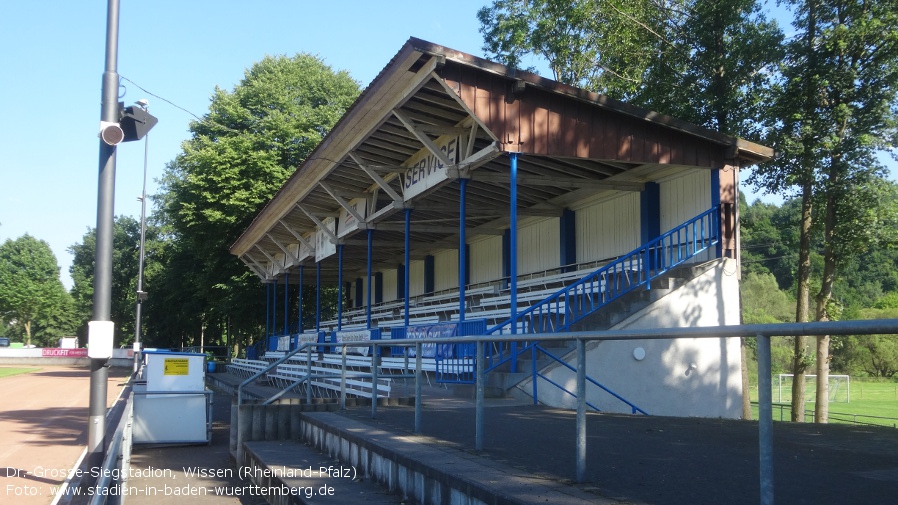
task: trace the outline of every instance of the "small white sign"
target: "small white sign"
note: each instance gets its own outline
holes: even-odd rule
[[[88,324],[88,357],[94,359],[107,359],[112,357],[114,330],[114,322],[110,321],[90,321]]]
[[[359,221],[355,216],[344,208],[341,207],[337,236],[341,238],[347,234],[356,230],[359,228]],[[357,198],[348,202],[355,212],[363,218],[367,217],[367,200],[363,198]]]
[[[407,200],[448,179],[445,164],[435,155],[425,148],[421,150],[406,161],[403,166],[408,167],[405,172],[403,182],[403,198]],[[453,166],[458,163],[459,149],[459,137],[441,137],[434,142],[445,155]]]
[[[316,243],[315,253],[316,263],[336,253],[336,244],[331,242],[330,235],[321,229],[319,228],[316,232]],[[329,217],[322,220],[322,224],[333,234],[335,235],[336,225],[336,221],[334,217]]]

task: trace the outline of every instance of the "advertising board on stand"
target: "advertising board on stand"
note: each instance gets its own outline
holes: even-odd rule
[[[41,357],[53,357],[76,358],[88,357],[87,348],[41,348]]]
[[[457,336],[458,325],[455,323],[441,323],[432,325],[414,326],[408,328],[406,334],[406,338],[410,339],[429,338],[445,338]],[[422,345],[422,357],[427,358],[455,358],[455,345],[450,343],[446,344],[426,343]],[[415,357],[415,352],[414,348],[409,348],[409,357]]]
[[[371,336],[372,332],[369,330],[354,330],[350,331],[338,331],[334,333],[335,343],[367,342],[371,340]],[[354,353],[366,356],[368,355],[370,346],[351,346],[347,345],[347,353]],[[342,346],[336,346],[334,352],[342,353]]]

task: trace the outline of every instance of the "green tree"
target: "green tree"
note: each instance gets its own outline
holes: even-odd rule
[[[16,240],[8,239],[0,246],[0,315],[22,331],[26,345],[32,345],[32,337],[40,337],[41,343],[55,336],[60,336],[57,330],[66,331],[70,325],[66,320],[67,294],[60,280],[59,269],[55,256],[46,242],[26,234]]]
[[[674,0],[670,1],[642,0],[627,2],[611,0],[495,0],[491,6],[482,8],[478,13],[486,54],[511,66],[520,67],[527,57],[545,58],[556,80],[589,89],[659,112],[671,115],[730,134],[758,137],[756,118],[763,107],[764,91],[770,73],[764,70],[780,59],[781,34],[775,23],[766,20],[756,0]]]
[[[238,335],[257,335],[262,321],[265,295],[261,283],[238,259],[229,254],[229,248],[252,219],[324,137],[359,95],[359,85],[344,71],[336,72],[313,55],[301,54],[292,57],[268,57],[253,65],[232,92],[216,88],[207,114],[203,120],[191,124],[191,138],[184,143],[182,152],[167,167],[158,197],[161,225],[170,244],[164,253],[167,269],[156,281],[167,292],[150,305],[168,316],[167,327],[178,332],[169,334],[168,338],[186,343],[222,339],[226,327]]]
[[[876,157],[877,152],[894,146],[896,138],[895,108],[898,79],[898,4],[893,1],[869,2],[807,0],[792,2],[797,16],[794,25],[800,32],[788,45],[782,75],[781,94],[770,112],[776,125],[774,143],[781,157],[756,172],[755,182],[769,190],[780,191],[784,188],[798,188],[802,201],[799,253],[796,321],[810,320],[811,239],[815,221],[819,221],[823,239],[823,268],[813,316],[819,321],[834,318],[833,290],[840,266],[848,256],[862,252],[879,240],[891,240],[878,234],[884,220],[891,221],[893,200],[882,197],[888,187],[882,183],[884,172]],[[826,423],[828,416],[829,336],[817,338],[816,358],[818,387],[815,419]],[[802,413],[804,400],[802,375],[811,361],[805,338],[796,338],[793,413]]]
[[[762,274],[769,273],[775,276],[779,289],[793,289],[795,280],[795,267],[797,259],[798,232],[798,221],[801,201],[794,199],[790,200],[779,206],[757,200],[750,205],[746,204],[744,197],[740,197],[740,221],[742,241],[742,270],[744,275],[753,273]]]
[[[740,285],[740,293],[742,301],[742,320],[744,324],[768,324],[790,322],[794,314],[795,299],[788,293],[780,288],[775,277],[769,273],[759,273],[749,272],[744,275]],[[791,346],[790,339],[773,339],[771,343],[771,365],[773,373],[787,373],[791,368]],[[756,340],[747,338],[747,345],[752,351],[753,362],[757,360],[756,353]]]
[[[524,60],[531,56],[542,58],[548,63],[555,80],[621,97],[633,94],[642,83],[648,67],[655,59],[656,52],[664,48],[666,12],[658,9],[652,1],[616,2],[605,0],[497,0],[489,7],[484,7],[477,12],[484,38],[484,49],[490,57],[516,68],[521,68]]]
[[[126,345],[133,342],[135,329],[136,291],[139,257],[140,222],[129,216],[117,216],[114,221],[113,238],[111,319],[115,324],[115,332],[114,341],[116,345]],[[69,252],[74,256],[70,272],[73,282],[72,295],[79,324],[78,336],[84,339],[87,335],[87,322],[91,319],[93,302],[94,265],[96,245],[96,229],[90,228],[83,237],[82,242],[69,247]],[[153,253],[156,240],[156,229],[152,226],[148,226],[146,235],[148,244],[147,263],[154,264]],[[142,328],[149,322],[149,316],[143,313]]]
[[[837,346],[833,353],[833,368],[844,373],[890,378],[898,374],[898,340],[892,335],[866,335],[845,337],[839,343],[844,345]],[[858,316],[862,319],[888,319],[898,318],[898,293],[889,293],[878,300],[873,308],[860,309]]]

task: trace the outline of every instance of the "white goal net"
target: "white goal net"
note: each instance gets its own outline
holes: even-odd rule
[[[849,403],[850,397],[850,375],[842,375],[830,374],[828,382],[828,396],[830,402]],[[779,374],[774,385],[775,390],[773,395],[774,399],[777,403],[789,403],[792,399],[793,374]],[[807,402],[812,403],[816,401],[817,381],[817,376],[809,374],[805,376],[805,398]]]

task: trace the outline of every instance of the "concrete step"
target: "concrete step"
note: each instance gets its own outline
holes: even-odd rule
[[[271,505],[352,504],[395,505],[405,503],[399,495],[389,493],[385,488],[365,478],[354,466],[344,464],[298,441],[258,441],[245,443],[246,453],[245,465],[241,469],[241,475],[268,492],[265,500]]]

